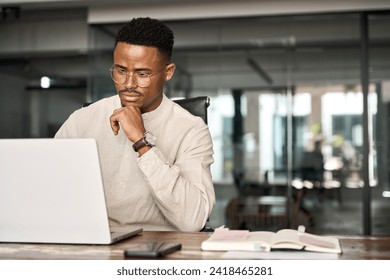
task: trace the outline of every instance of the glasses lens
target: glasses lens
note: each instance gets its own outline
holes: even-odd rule
[[[117,84],[122,84],[126,83],[127,76],[127,72],[124,70],[119,68],[113,67],[110,70],[111,76],[114,82],[119,83]]]
[[[135,73],[133,76],[134,82],[140,87],[148,87],[151,83],[151,79],[149,75],[147,74],[139,73]]]

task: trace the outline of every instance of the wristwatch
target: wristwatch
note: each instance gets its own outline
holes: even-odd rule
[[[140,151],[138,150],[146,146],[151,146],[151,147],[156,145],[156,137],[151,133],[147,131],[144,133],[144,137],[137,141],[133,144],[133,148],[135,152],[136,152]]]

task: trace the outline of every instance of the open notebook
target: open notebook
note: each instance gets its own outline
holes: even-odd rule
[[[276,250],[294,250],[327,253],[342,253],[341,247],[339,241],[336,237],[315,235],[316,234],[305,233],[305,226],[300,226],[298,230],[290,229],[282,229],[276,232],[264,231],[232,230],[222,227],[215,229],[214,233],[206,240],[201,243],[201,250],[230,251],[257,251],[268,252]]]
[[[122,229],[110,230],[97,146],[95,139],[0,139],[0,242],[57,243],[88,244],[109,244],[132,236],[143,231],[141,227],[129,227]]]

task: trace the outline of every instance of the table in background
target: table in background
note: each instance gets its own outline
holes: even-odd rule
[[[151,241],[156,241],[175,242],[182,243],[182,250],[168,255],[164,259],[178,260],[193,259],[199,260],[204,259],[222,259],[224,252],[201,251],[200,247],[202,241],[208,238],[210,233],[204,232],[169,232],[145,231],[139,235],[112,245],[76,245],[54,244],[42,244],[0,243],[0,259],[17,260],[26,260],[30,259],[45,260],[65,260],[63,259],[78,260],[114,259],[118,260],[125,259],[124,255],[124,251],[130,244]],[[338,259],[346,259],[350,260],[365,259],[390,259],[390,236],[379,237],[369,236],[336,236],[340,241],[343,253],[337,256]]]

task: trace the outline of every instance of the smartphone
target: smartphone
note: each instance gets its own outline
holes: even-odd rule
[[[144,243],[139,243],[130,245],[131,247],[126,248],[124,253],[126,257],[147,257],[154,258],[161,257],[168,254],[172,253],[181,249],[182,245],[180,243],[158,242],[148,242]]]

